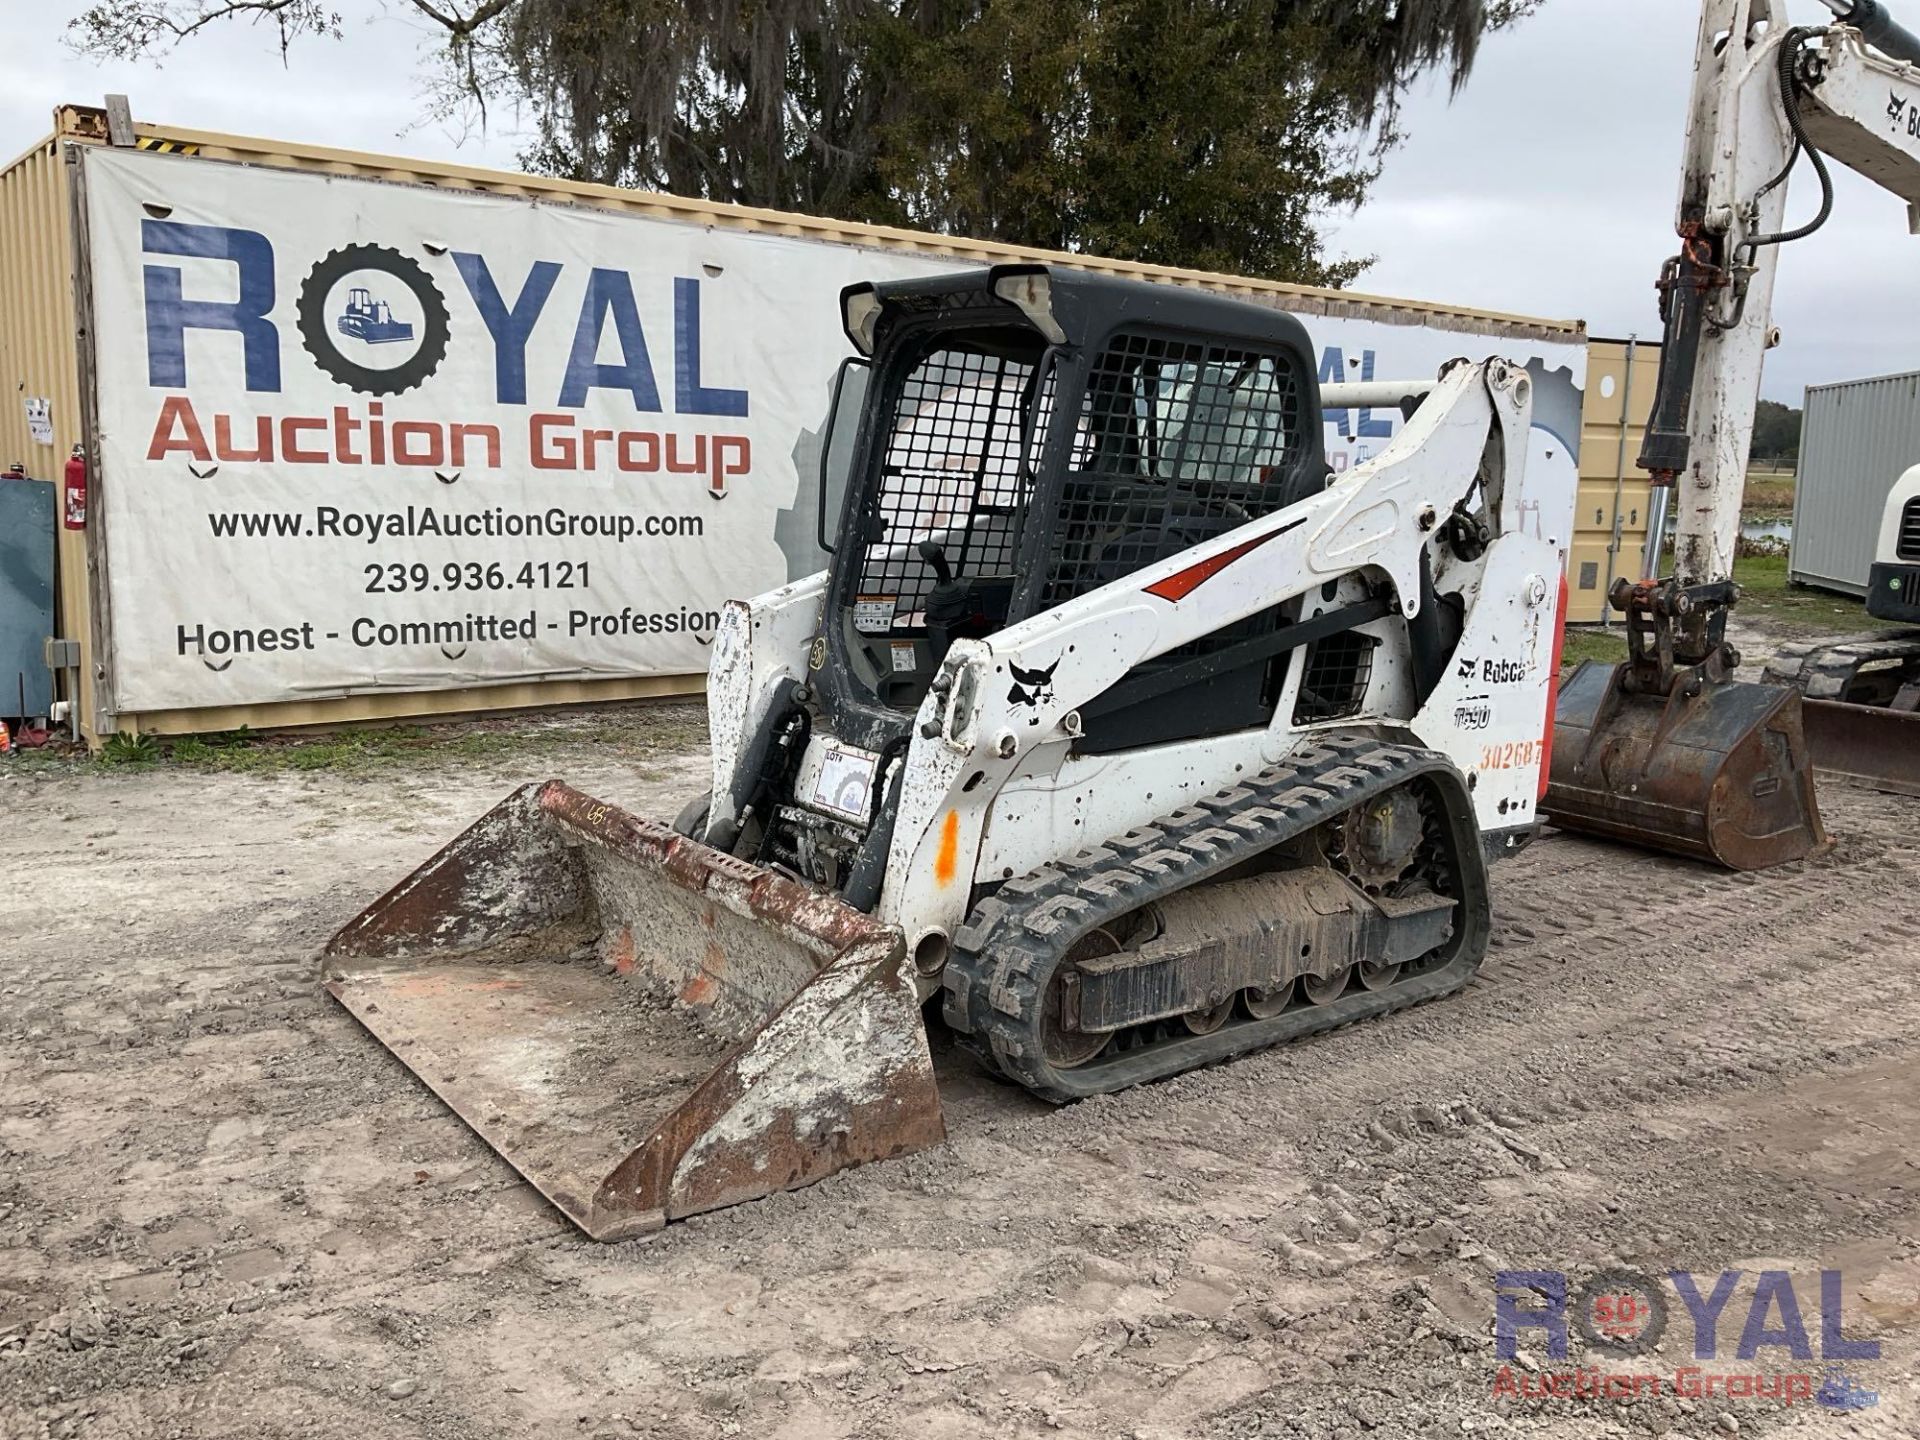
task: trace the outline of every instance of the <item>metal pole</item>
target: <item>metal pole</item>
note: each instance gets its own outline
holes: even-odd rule
[[[1397,381],[1388,380],[1332,382],[1320,386],[1322,409],[1374,408],[1399,405],[1406,399],[1422,397],[1430,393],[1438,382],[1431,379]]]
[[[1622,535],[1621,506],[1623,495],[1627,433],[1630,427],[1634,361],[1637,348],[1637,335],[1630,334],[1627,342],[1621,413],[1617,446],[1616,471],[1611,532],[1607,555],[1606,585],[1602,593],[1603,597],[1611,592],[1617,569],[1616,563]],[[1603,602],[1601,616],[1603,630],[1610,626],[1611,607]]]
[[[1655,485],[1650,491],[1648,529],[1647,537],[1643,552],[1641,578],[1645,580],[1657,579],[1664,548],[1673,484]]]

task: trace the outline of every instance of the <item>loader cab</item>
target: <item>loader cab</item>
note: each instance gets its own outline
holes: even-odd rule
[[[1126,281],[1043,266],[999,266],[958,275],[849,287],[842,295],[844,325],[866,371],[863,385],[842,383],[833,427],[856,433],[842,490],[823,482],[822,542],[833,554],[816,693],[836,736],[878,751],[902,737],[953,640],[984,637],[1318,491],[1327,480],[1314,364],[1304,327],[1282,312],[1186,288]],[[1263,722],[1272,707],[1266,675],[1211,677],[1209,695],[1187,689],[1103,729],[1120,747]],[[1278,617],[1258,617],[1208,640],[1223,648]]]

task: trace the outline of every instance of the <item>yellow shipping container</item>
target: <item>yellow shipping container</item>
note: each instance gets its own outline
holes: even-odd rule
[[[1660,352],[1658,343],[1594,338],[1589,340],[1587,378],[1583,406],[1575,532],[1568,563],[1569,623],[1600,623],[1618,619],[1608,609],[1606,596],[1615,578],[1641,579],[1649,510],[1649,477],[1635,466],[1652,403]]]
[[[215,160],[571,204],[714,227],[980,263],[1036,260],[1162,283],[1189,285],[1268,304],[1307,317],[1338,317],[1580,347],[1586,340],[1583,323],[1281,284],[1273,281],[1061,253],[456,165],[445,165],[152,124],[122,117],[113,135],[107,110],[70,105],[55,112],[55,131],[0,171],[0,374],[17,398],[0,409],[0,462],[23,458],[34,476],[57,482],[66,456],[85,431],[83,406],[92,402],[79,374],[73,279],[76,263],[67,174],[74,146],[114,144]],[[97,553],[97,528],[59,534],[57,624],[62,635],[82,642],[81,728],[96,743],[102,731],[173,733],[350,723],[700,692],[702,675],[637,676],[603,680],[560,680],[402,693],[363,694],[267,704],[95,716],[96,656],[106,654],[93,599],[101,590],[103,557]],[[50,399],[55,431],[52,445],[31,442],[22,396]]]

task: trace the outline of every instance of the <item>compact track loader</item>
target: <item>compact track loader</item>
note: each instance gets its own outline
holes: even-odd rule
[[[725,609],[709,673],[713,786],[669,828],[550,782],[518,791],[345,928],[325,948],[330,991],[587,1233],[608,1240],[939,1142],[944,1130],[922,1014],[932,1010],[991,1071],[1054,1102],[1114,1091],[1451,993],[1471,978],[1488,943],[1488,863],[1532,838],[1547,757],[1572,496],[1527,488],[1530,376],[1502,361],[1455,362],[1427,382],[1319,387],[1305,329],[1264,305],[1043,267],[1007,266],[846,290],[842,317],[868,384],[836,387],[855,440],[825,572]],[[1334,477],[1323,451],[1322,396],[1331,404],[1404,404],[1410,418],[1375,460]]]

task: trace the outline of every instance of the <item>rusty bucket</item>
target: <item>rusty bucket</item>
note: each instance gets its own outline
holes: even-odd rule
[[[1803,704],[1807,740],[1814,765],[1819,771],[1890,793],[1920,796],[1920,712],[1809,698]]]
[[[1760,870],[1814,854],[1828,844],[1818,811],[1799,692],[1790,687],[1727,681],[1702,683],[1690,694],[1680,686],[1670,695],[1633,693],[1623,684],[1630,667],[1585,663],[1559,691],[1549,785],[1543,803],[1549,822],[1569,830],[1714,862],[1735,870]]]
[[[519,1172],[595,1240],[615,1240],[654,1229],[669,1220],[809,1184],[847,1167],[932,1146],[945,1136],[929,1053],[900,933],[822,893],[552,782],[520,788],[334,936],[321,956],[325,987]]]

